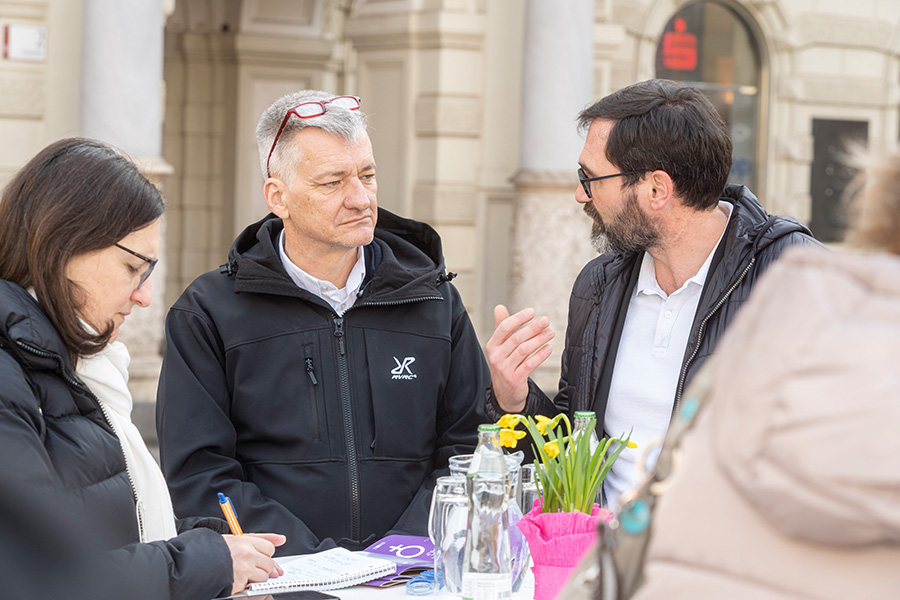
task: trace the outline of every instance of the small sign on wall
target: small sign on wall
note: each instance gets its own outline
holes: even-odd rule
[[[46,61],[47,55],[47,28],[39,25],[15,24],[5,24],[3,28],[3,42],[2,55],[3,59],[42,62]]]

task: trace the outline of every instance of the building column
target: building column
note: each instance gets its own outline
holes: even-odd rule
[[[511,312],[533,306],[539,315],[547,315],[557,336],[553,343],[554,353],[532,376],[545,391],[551,392],[556,388],[567,320],[568,298],[575,278],[583,265],[595,255],[589,243],[591,223],[573,197],[578,183],[576,171],[583,140],[576,127],[576,115],[593,100],[594,49],[593,44],[594,0],[527,0],[522,92],[521,167],[515,178],[516,198],[512,257],[513,279]]]
[[[455,281],[474,323],[479,323],[482,289],[479,273],[479,222],[481,207],[477,188],[481,159],[484,76],[485,8],[476,2],[406,0],[387,3],[374,0],[358,0],[354,16],[347,21],[346,38],[353,46],[357,90],[370,117],[369,131],[378,163],[379,207],[431,224],[441,236],[446,267],[459,275]]]
[[[83,43],[80,102],[81,131],[84,136],[100,139],[121,149],[137,162],[145,176],[160,187],[162,177],[172,171],[161,155],[163,91],[162,83],[164,10],[162,0],[83,0]],[[135,400],[134,420],[146,437],[154,439],[153,410],[160,367],[165,308],[163,301],[166,263],[162,260],[151,277],[154,300],[149,308],[134,310],[122,330],[120,338],[128,347],[132,358],[129,385]],[[162,233],[160,256],[165,256],[162,242],[166,236]]]

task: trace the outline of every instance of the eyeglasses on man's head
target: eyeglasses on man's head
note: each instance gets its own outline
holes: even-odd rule
[[[325,114],[327,104],[332,104],[346,109],[351,111],[360,109],[360,98],[355,96],[339,96],[328,100],[304,102],[288,109],[277,132],[267,158],[266,167],[266,173],[267,177],[271,177],[270,167],[269,166],[272,155],[280,137],[292,114],[301,119],[313,118]]]
[[[578,168],[578,177],[586,196],[590,199],[592,198],[591,189],[591,182],[617,177],[640,173],[645,171],[639,171],[623,172],[602,176],[589,178],[582,168]]]
[[[152,259],[134,251],[118,243],[114,243],[115,246],[149,263],[148,267],[145,272],[141,276],[138,285],[136,289],[140,289],[141,287],[149,277],[158,262],[158,258]]]

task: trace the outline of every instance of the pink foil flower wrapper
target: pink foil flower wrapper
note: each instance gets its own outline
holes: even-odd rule
[[[553,600],[574,568],[596,539],[600,522],[607,523],[613,518],[613,513],[594,504],[591,515],[578,512],[574,513],[541,513],[540,500],[535,500],[533,507],[517,524],[527,541],[534,565],[532,569],[535,579],[535,600]]]

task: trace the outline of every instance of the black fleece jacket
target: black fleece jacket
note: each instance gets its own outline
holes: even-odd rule
[[[463,304],[444,267],[440,239],[432,227],[379,210],[374,242],[365,247],[367,279],[354,306],[340,317],[320,298],[297,287],[284,270],[274,243],[284,224],[271,214],[239,235],[222,270],[205,274],[191,284],[167,315],[167,345],[158,395],[157,418],[162,462],[177,513],[218,514],[217,491],[230,495],[245,531],[273,531],[288,536],[279,554],[306,552],[339,544],[356,550],[390,531],[426,535],[428,508],[435,478],[445,473],[449,456],[473,451],[478,423],[485,422],[481,397],[490,380],[486,362]]]
[[[597,414],[597,434],[604,435],[603,425],[612,372],[629,302],[635,287],[643,258],[643,252],[614,255],[602,255],[586,264],[576,280],[570,299],[567,332],[558,393],[552,401],[530,379],[525,414],[541,414],[549,416],[565,412],[571,417],[575,411],[592,410]],[[711,264],[688,339],[678,385],[675,393],[673,410],[678,407],[683,390],[714,350],[723,333],[749,295],[760,275],[790,246],[808,244],[821,246],[806,227],[792,217],[770,216],[746,187],[728,184],[721,200],[733,204],[733,211],[724,235]],[[486,398],[486,410],[490,418],[498,419],[503,413],[489,388]]]

